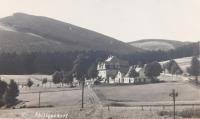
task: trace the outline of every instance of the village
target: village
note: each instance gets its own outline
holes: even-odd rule
[[[112,56],[111,56],[103,62],[98,63],[97,69],[98,73],[98,78],[99,76],[102,80],[101,82],[113,84],[111,83],[126,83],[124,84],[133,83],[150,83],[151,81],[151,79],[147,77],[146,77],[144,72],[145,66],[129,66],[128,62],[117,58],[118,57]],[[132,76],[132,75],[133,73],[135,73],[135,75],[136,76]]]
[[[200,27],[199,23],[200,19],[200,1],[196,0],[86,0],[19,0],[7,0],[0,3],[0,15],[0,119],[200,119],[200,44],[199,37]]]

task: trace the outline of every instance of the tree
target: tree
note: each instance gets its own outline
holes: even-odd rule
[[[7,88],[7,84],[8,85],[5,81],[0,80],[0,98],[1,100]]]
[[[57,71],[53,73],[52,78],[53,83],[56,84],[61,83],[63,79],[62,73],[58,71]]]
[[[195,76],[196,83],[198,83],[198,76],[200,72],[200,71],[199,67],[200,69],[200,64],[198,58],[197,57],[193,57],[191,62],[191,66],[187,69],[189,70],[187,70],[190,75]]]
[[[8,84],[4,81],[0,80],[0,106],[4,105],[3,98],[4,93],[5,95],[5,92],[7,89]]]
[[[145,72],[144,72],[146,76],[150,78],[151,80],[152,78],[152,82],[155,82],[155,77],[159,76],[162,71],[161,65],[157,62],[154,62],[147,64],[145,68]]]
[[[29,88],[34,84],[32,80],[30,79],[27,80],[27,85]]]
[[[165,68],[169,71],[168,72],[172,74],[172,75],[177,74],[182,74],[183,72],[181,68],[179,66],[175,60],[171,60],[165,64],[164,67]]]
[[[74,60],[74,65],[72,71],[74,73],[76,73],[77,80],[78,78],[79,80],[83,78],[82,77],[86,74],[87,70],[86,68],[88,67],[85,67],[86,63],[87,56],[85,56],[82,54],[78,56],[77,57],[75,61]]]
[[[98,73],[97,68],[97,63],[93,63],[88,70],[87,75],[88,78],[96,78]]]
[[[134,78],[139,76],[139,73],[137,72],[136,71],[133,67],[130,72],[129,76]]]
[[[43,78],[42,81],[42,85],[47,83],[47,78]]]
[[[179,66],[177,65],[179,64],[173,64],[170,69],[170,72],[172,75],[177,74],[175,75],[179,74],[182,74],[183,72]]]
[[[70,72],[69,72],[65,74],[63,82],[71,85],[69,86],[72,87],[73,87],[72,82],[73,84],[73,74]]]
[[[19,91],[17,83],[13,80],[10,80],[10,83],[9,83],[6,91],[4,95],[4,101],[5,103],[8,107],[13,105],[16,104],[17,100],[16,98],[19,94]]]

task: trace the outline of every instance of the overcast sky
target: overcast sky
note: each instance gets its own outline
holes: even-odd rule
[[[0,17],[3,17],[11,15],[16,12],[21,12],[35,15],[51,17],[69,23],[92,30],[99,32],[125,42],[138,40],[142,39],[153,38],[157,38],[174,40],[187,41],[196,41],[200,40],[200,0],[6,0],[2,0],[0,6]]]

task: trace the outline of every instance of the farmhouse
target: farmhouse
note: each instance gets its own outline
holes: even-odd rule
[[[98,72],[98,76],[102,78],[104,80],[101,82],[110,83],[124,83],[124,78],[127,73],[129,69],[129,65],[127,61],[123,60],[120,59],[114,56],[111,56],[103,62],[99,62],[97,68]]]
[[[128,62],[120,59],[114,56],[110,56],[103,62],[99,62],[97,66],[98,76],[103,80],[100,82],[107,83],[151,83],[152,81],[152,79],[146,76],[145,73],[145,69],[146,65],[142,67],[138,66],[129,66]]]

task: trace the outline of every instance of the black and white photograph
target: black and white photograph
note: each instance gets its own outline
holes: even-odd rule
[[[200,119],[200,0],[1,0],[0,5],[0,119]]]

